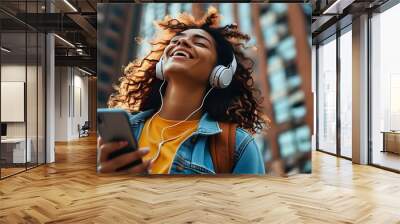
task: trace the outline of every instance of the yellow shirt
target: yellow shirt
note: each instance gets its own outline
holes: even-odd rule
[[[169,171],[178,148],[183,141],[196,130],[198,126],[199,120],[190,120],[179,124],[173,127],[165,129],[163,136],[164,141],[169,139],[174,138],[174,139],[170,141],[166,141],[162,146],[158,157],[154,162],[152,169],[152,174],[168,174]],[[159,143],[162,141],[161,136],[161,132],[163,128],[173,125],[179,122],[174,120],[169,120],[162,118],[157,114],[151,121],[150,127],[148,127],[150,119],[146,121],[139,140],[139,148],[145,147],[149,147],[150,152],[142,158],[146,161],[152,159],[156,156],[158,148]]]

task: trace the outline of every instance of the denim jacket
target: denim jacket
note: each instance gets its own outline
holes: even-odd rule
[[[218,127],[218,122],[214,121],[207,113],[204,113],[201,118],[197,129],[187,138],[180,145],[175,156],[169,173],[172,174],[215,174],[214,168],[211,155],[209,151],[209,137],[223,131]],[[260,151],[257,146],[253,137],[242,128],[236,128],[236,143],[234,157],[234,163],[233,174],[265,174],[264,162]],[[129,116],[130,123],[135,139],[139,139],[146,120],[154,114],[154,110],[147,110]]]

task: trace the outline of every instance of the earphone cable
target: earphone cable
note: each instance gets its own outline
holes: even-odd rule
[[[180,137],[184,135],[188,131],[186,131],[179,135],[169,139],[165,140],[163,140],[164,131],[169,128],[175,127],[176,126],[186,121],[203,107],[204,103],[206,98],[214,87],[211,87],[208,91],[203,98],[201,105],[195,110],[190,114],[183,120],[173,125],[163,128],[161,132],[160,137],[161,141],[159,142],[158,147],[157,153],[152,159],[152,161],[155,161],[158,157],[160,153],[162,145],[167,142],[171,141]],[[157,113],[154,114],[151,118],[146,129],[147,139],[148,137],[150,141],[149,133],[149,129],[151,122],[156,115],[162,110],[163,104],[163,98],[161,90],[165,82],[165,78],[162,84],[159,89],[159,91],[161,99],[161,104],[160,108]],[[155,140],[153,139],[152,139],[153,141]]]

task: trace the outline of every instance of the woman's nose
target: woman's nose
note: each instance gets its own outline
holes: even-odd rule
[[[180,45],[181,44],[186,47],[190,48],[191,46],[187,38],[181,38],[177,41],[177,45]]]

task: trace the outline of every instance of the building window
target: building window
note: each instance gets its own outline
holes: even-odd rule
[[[321,150],[332,153],[336,153],[336,73],[336,40],[334,36],[333,40],[319,46],[318,51],[318,55],[319,59],[318,63],[318,149]]]
[[[374,15],[371,19],[372,38],[371,75],[371,112],[370,110],[372,124],[370,125],[372,137],[372,163],[378,165],[397,170],[400,170],[400,104],[398,98],[400,94],[400,64],[398,58],[398,52],[400,52],[400,45],[397,43],[400,38],[400,34],[396,28],[400,19],[400,5],[397,5],[381,13]]]
[[[341,121],[340,128],[340,145],[341,155],[350,158],[352,157],[352,33],[350,29],[349,31],[340,36],[340,123]]]

